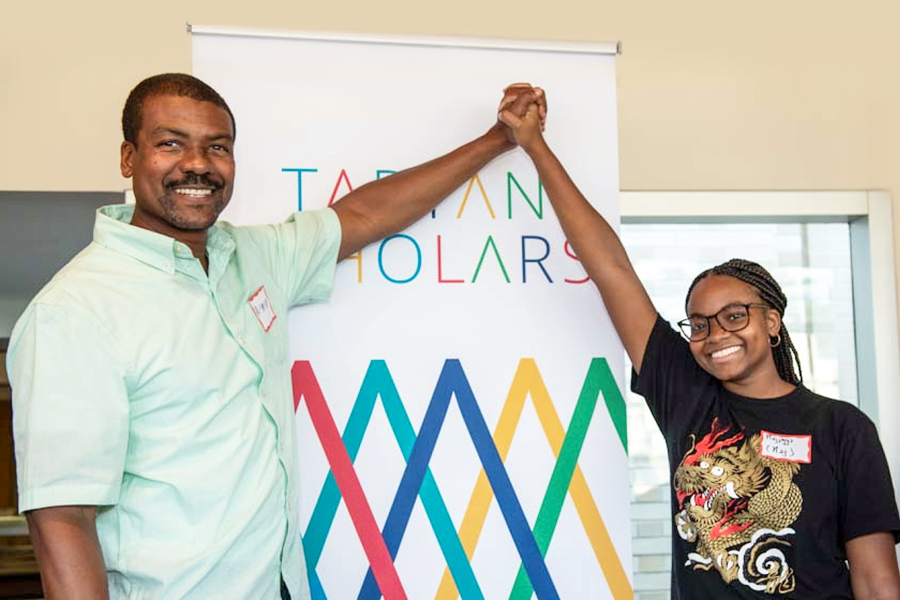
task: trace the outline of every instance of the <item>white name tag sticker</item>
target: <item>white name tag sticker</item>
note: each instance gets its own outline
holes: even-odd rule
[[[811,435],[800,435],[778,434],[763,430],[761,434],[760,451],[761,456],[779,460],[802,463],[811,463]]]
[[[261,286],[249,299],[249,303],[260,324],[265,332],[269,331],[277,316],[274,311],[264,286]]]

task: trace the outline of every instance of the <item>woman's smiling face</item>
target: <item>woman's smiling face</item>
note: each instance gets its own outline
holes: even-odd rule
[[[747,326],[739,331],[730,332],[723,329],[715,318],[709,318],[709,336],[702,340],[690,342],[690,348],[698,364],[706,371],[724,383],[726,388],[748,395],[746,391],[758,386],[767,386],[780,379],[775,364],[769,340],[777,335],[782,321],[776,310],[750,306]],[[754,287],[736,278],[723,275],[711,275],[698,282],[691,293],[687,308],[688,316],[711,316],[730,305],[758,305],[763,301]]]

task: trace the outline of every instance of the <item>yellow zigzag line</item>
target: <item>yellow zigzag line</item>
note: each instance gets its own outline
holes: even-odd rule
[[[565,435],[565,431],[533,359],[521,359],[495,430],[493,438],[501,458],[505,462],[529,392],[547,439],[557,460]],[[580,467],[576,465],[569,487],[569,491],[592,548],[615,600],[624,600],[633,598],[632,589]],[[484,469],[479,475],[459,531],[460,539],[467,556],[471,560],[482,531],[490,505],[494,496]],[[434,600],[455,600],[460,596],[448,567],[446,568]]]

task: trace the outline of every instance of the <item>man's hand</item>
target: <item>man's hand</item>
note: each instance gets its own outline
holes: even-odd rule
[[[514,83],[504,88],[504,95],[498,107],[498,120],[496,126],[502,129],[508,141],[513,144],[519,143],[509,123],[504,120],[504,113],[521,118],[525,116],[530,106],[534,105],[540,122],[540,127],[542,131],[546,122],[547,109],[546,96],[542,88],[535,87],[528,83]]]
[[[536,144],[543,144],[542,132],[544,128],[547,111],[546,96],[541,88],[533,88],[527,84],[515,84],[506,89],[504,98],[499,107],[498,120],[504,125],[509,139],[530,153]]]
[[[498,116],[513,104],[523,92],[532,92],[534,95],[534,103],[537,105],[542,131],[545,127],[547,108],[546,95],[543,89],[532,85],[528,83],[515,83],[508,86],[504,89],[504,96],[499,105],[498,110]],[[524,116],[524,111],[516,115],[519,116]]]

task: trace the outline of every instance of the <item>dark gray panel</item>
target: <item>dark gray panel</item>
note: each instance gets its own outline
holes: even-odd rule
[[[100,206],[124,202],[124,192],[20,192],[0,191],[0,296],[30,297],[37,293],[55,272],[91,241],[95,210]]]

